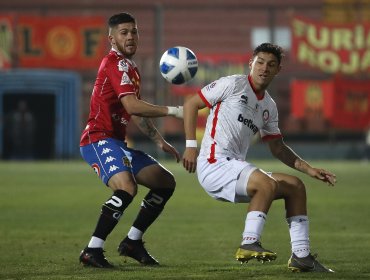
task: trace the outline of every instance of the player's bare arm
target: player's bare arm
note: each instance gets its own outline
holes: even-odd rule
[[[178,118],[182,118],[182,106],[177,107],[165,106],[155,105],[139,99],[133,94],[121,98],[121,102],[128,113],[132,115],[151,118],[155,117],[174,116]]]
[[[290,167],[297,170],[302,172],[312,177],[327,183],[333,187],[336,182],[336,175],[324,169],[319,168],[315,168],[298,156],[290,147],[286,145],[282,138],[273,139],[268,142],[271,153],[278,159],[285,164]]]
[[[202,109],[206,106],[197,93],[191,97],[185,101],[184,106],[184,124],[185,136],[187,141],[196,141],[196,129],[198,114],[198,110]],[[194,173],[196,170],[196,160],[198,155],[198,151],[196,146],[190,147],[193,145],[187,145],[183,155],[183,165],[186,170],[190,173]]]
[[[160,147],[164,152],[171,154],[175,157],[177,162],[181,161],[180,160],[180,156],[178,151],[171,145],[166,141],[164,139],[154,125],[151,119],[148,118],[135,116],[133,114],[132,119],[133,121],[141,131]]]

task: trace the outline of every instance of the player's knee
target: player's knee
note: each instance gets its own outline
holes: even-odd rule
[[[276,196],[275,195],[278,189],[278,182],[273,179],[269,179],[265,181],[264,184],[261,185],[261,191],[263,191],[265,195],[272,198]]]
[[[163,186],[166,188],[172,189],[174,190],[176,186],[176,181],[173,175],[169,173],[166,177],[166,179]],[[173,194],[173,191],[172,192]]]
[[[306,193],[306,189],[305,185],[302,180],[297,177],[293,177],[293,179],[292,184],[291,184],[294,189],[295,192],[298,193],[304,194]]]

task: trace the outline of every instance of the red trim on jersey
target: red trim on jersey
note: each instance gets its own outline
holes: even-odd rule
[[[248,80],[252,89],[254,92],[258,100],[262,100],[264,97],[265,93],[264,91],[258,92],[255,88],[254,86],[250,75],[248,75]]]
[[[280,134],[277,134],[273,135],[267,135],[263,137],[262,138],[263,141],[268,141],[273,139],[282,138],[282,135]]]
[[[219,109],[221,104],[221,102],[218,102],[216,106],[216,107],[212,124],[211,136],[213,141],[216,133],[216,125],[217,127]],[[211,164],[216,162],[217,160],[215,157],[215,149],[216,143],[215,140],[211,146],[210,158],[209,156],[208,161]]]
[[[118,99],[122,99],[120,98],[126,96],[130,95],[137,94],[134,92],[123,92],[125,93],[121,93],[118,95]]]
[[[200,91],[199,89],[198,94],[208,108],[212,108],[212,106],[204,96],[201,90]]]

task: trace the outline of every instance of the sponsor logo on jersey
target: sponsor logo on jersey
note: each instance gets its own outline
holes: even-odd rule
[[[263,111],[263,119],[266,123],[268,121],[270,114],[268,110],[267,109]]]
[[[126,84],[130,85],[134,85],[133,84],[130,79],[126,72],[124,72],[122,76],[120,85],[128,85]]]
[[[120,116],[116,114],[112,114],[112,118],[114,121],[118,121],[122,124],[126,126],[128,125],[129,121],[127,121],[124,117],[120,117]]]
[[[243,114],[239,114],[238,119],[238,121],[242,123],[252,130],[253,134],[256,134],[258,132],[258,128],[253,122],[251,119],[244,118],[242,115]]]
[[[118,67],[119,71],[129,72],[128,71],[128,69],[129,67],[126,61],[124,60],[120,60],[118,63]]]
[[[91,166],[96,174],[100,177],[100,168],[98,164],[97,163],[93,163]]]

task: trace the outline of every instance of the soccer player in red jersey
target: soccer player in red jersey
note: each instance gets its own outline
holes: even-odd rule
[[[130,230],[119,245],[118,249],[119,255],[132,257],[144,265],[157,265],[158,263],[147,251],[143,245],[142,237],[147,229],[161,213],[174,191],[176,183],[172,174],[149,155],[141,151],[129,148],[125,141],[127,124],[132,120],[139,127],[141,131],[151,139],[164,151],[174,156],[179,163],[180,157],[178,151],[167,142],[163,138],[153,124],[150,118],[169,116],[182,118],[182,107],[159,106],[140,100],[140,85],[141,79],[137,66],[132,59],[138,47],[139,35],[135,18],[126,12],[111,16],[108,22],[109,28],[109,41],[112,47],[111,51],[104,57],[99,68],[91,98],[89,119],[81,137],[80,146],[81,155],[84,159],[94,170],[105,184],[112,190],[113,194],[102,206],[101,213],[89,243],[81,253],[79,260],[85,265],[103,268],[109,268],[114,266],[105,258],[103,251],[105,240],[115,227],[122,215],[137,193],[138,184],[145,186],[150,190],[142,201],[141,208]]]

